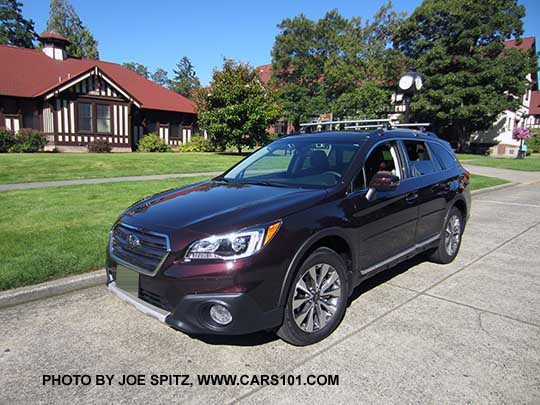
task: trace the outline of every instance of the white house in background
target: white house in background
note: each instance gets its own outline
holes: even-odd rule
[[[515,127],[519,127],[540,128],[540,94],[538,84],[538,77],[537,72],[526,76],[531,86],[522,97],[520,106],[517,111],[512,111],[508,110],[499,115],[496,121],[490,129],[472,134],[469,147],[472,152],[481,152],[489,150],[492,155],[499,156],[516,157],[519,147],[519,141],[512,139],[512,133]],[[517,47],[524,50],[531,50],[536,55],[535,37],[522,38],[522,42],[518,45],[515,40],[510,40],[505,42],[506,48],[512,48]]]

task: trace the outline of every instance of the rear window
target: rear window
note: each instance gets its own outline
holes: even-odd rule
[[[427,146],[425,142],[419,141],[404,141],[404,143],[407,153],[412,176],[416,177],[419,176],[430,174],[435,172],[435,167],[428,150]]]
[[[454,167],[457,165],[457,161],[455,155],[442,146],[438,144],[434,143],[430,143],[430,146],[434,153],[437,157],[442,165],[443,169],[449,169]]]

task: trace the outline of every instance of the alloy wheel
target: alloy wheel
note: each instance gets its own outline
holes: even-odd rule
[[[292,303],[293,316],[296,324],[299,328],[305,332],[311,333],[316,332],[324,328],[334,316],[337,311],[341,295],[341,282],[340,277],[335,268],[328,264],[321,263],[310,267],[300,278],[295,287]]]
[[[445,233],[445,245],[446,253],[450,256],[454,256],[458,249],[461,236],[461,223],[460,218],[456,215],[452,215],[449,219],[446,226]]]

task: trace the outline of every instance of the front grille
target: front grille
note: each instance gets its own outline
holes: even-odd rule
[[[161,296],[160,295],[140,287],[139,292],[139,298],[153,305],[165,310],[170,310],[170,308],[165,299]]]
[[[147,273],[152,273],[158,270],[159,266],[170,250],[168,238],[166,235],[155,233],[119,223],[113,229],[111,235],[111,253],[114,258],[119,259],[120,263],[130,265]]]

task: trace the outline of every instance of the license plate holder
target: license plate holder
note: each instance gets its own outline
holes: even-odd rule
[[[116,274],[116,284],[118,288],[122,290],[135,297],[138,297],[139,293],[140,274],[137,272],[120,265],[117,265]]]

